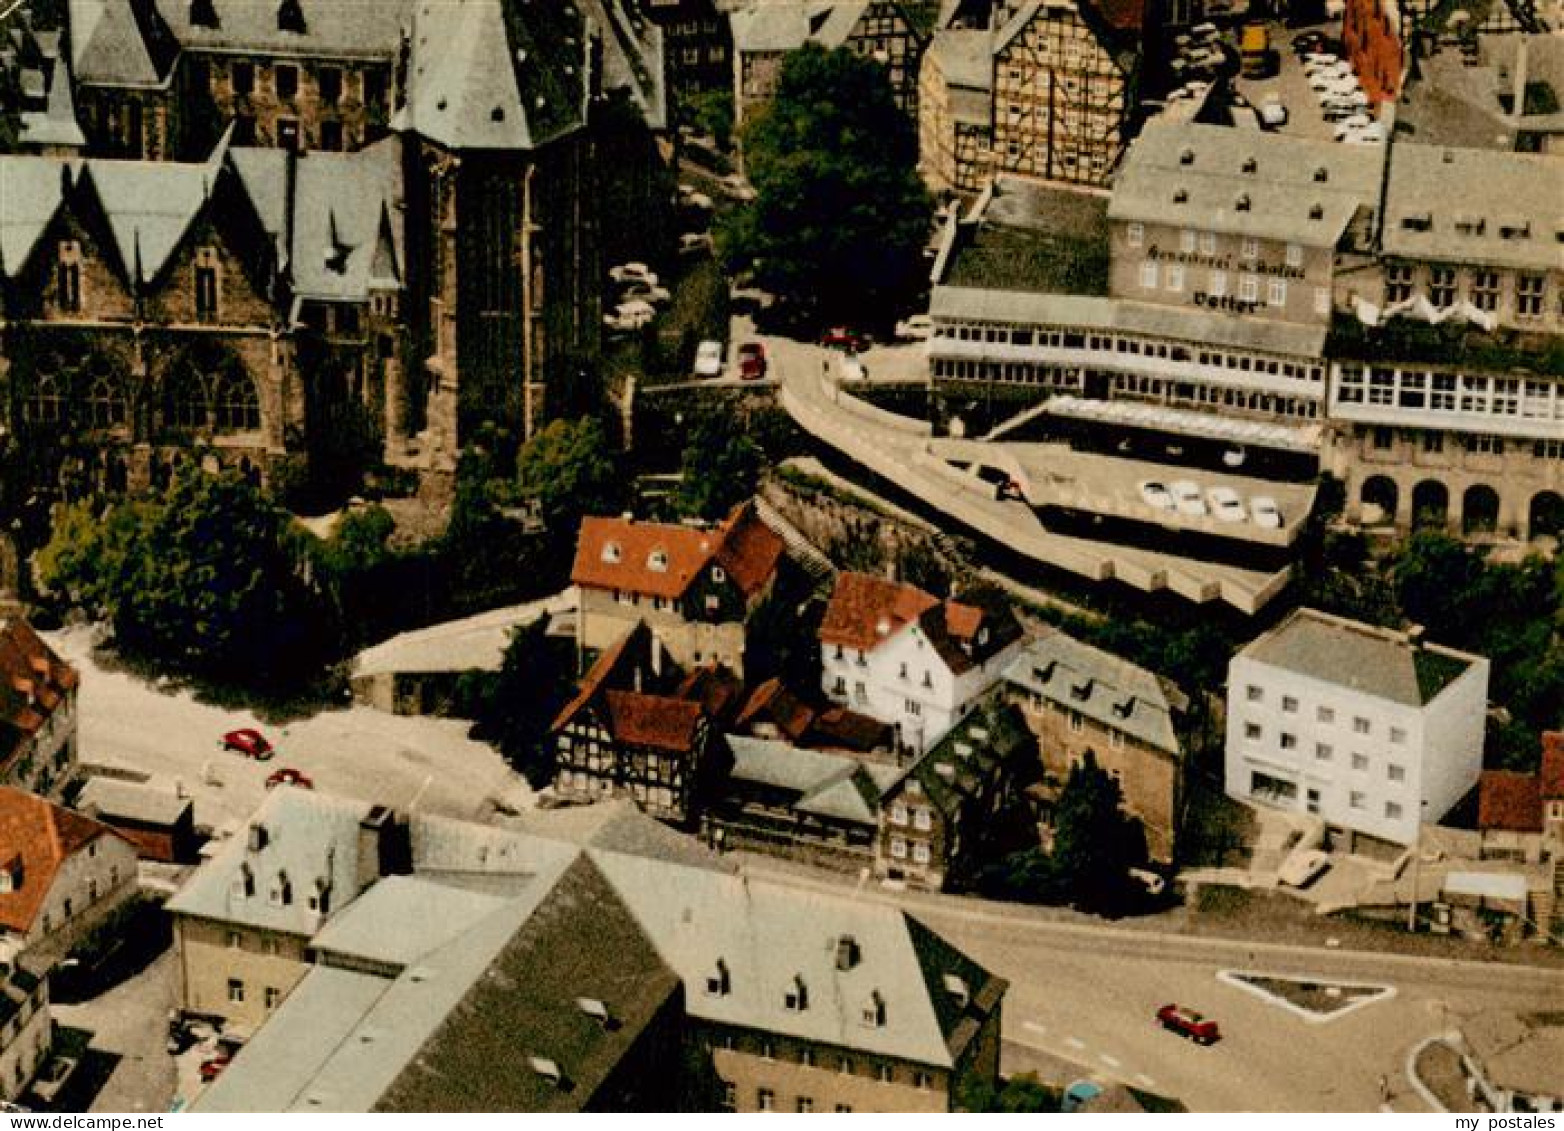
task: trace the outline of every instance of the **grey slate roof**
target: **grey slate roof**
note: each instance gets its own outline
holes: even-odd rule
[[[1410,707],[1424,707],[1475,664],[1487,664],[1484,658],[1433,644],[1415,647],[1407,635],[1301,607],[1275,628],[1249,644],[1239,653],[1241,657]]]
[[[1386,255],[1425,261],[1468,263],[1538,270],[1564,271],[1564,165],[1553,156],[1395,143],[1391,148],[1382,243]]]
[[[218,19],[216,28],[191,22],[191,0],[157,0],[157,8],[174,36],[185,49],[285,56],[324,56],[344,58],[394,58],[409,17],[412,0],[297,0],[304,19],[303,33],[278,27],[278,0],[210,0]]]
[[[744,53],[783,53],[796,50],[811,40],[828,49],[844,44],[869,7],[869,0],[753,0],[734,10],[730,16],[735,50]]]
[[[1156,674],[1052,628],[1032,641],[1006,672],[1005,679],[1012,684],[1123,733],[1137,741],[1177,757],[1182,754],[1173,716],[1188,709],[1188,700],[1171,682]]]
[[[1029,751],[1035,760],[1036,741],[1013,705],[992,703],[980,710],[972,712],[954,726],[886,791],[886,798],[904,796],[910,782],[916,781],[925,797],[947,817],[958,813],[967,800],[980,797],[988,781],[1000,767]]]
[[[152,280],[168,264],[212,195],[226,155],[226,140],[220,143],[205,163],[181,163],[157,161],[91,160],[83,167],[83,180],[96,195],[109,225],[115,250],[128,275],[134,276],[139,266],[141,280]]]
[[[358,826],[371,808],[367,803],[322,795],[286,786],[273,790],[246,827],[198,870],[167,905],[169,912],[308,937],[314,935],[326,917],[309,909],[309,899],[318,890],[329,890],[329,909],[339,912],[358,895]],[[264,844],[258,850],[251,847],[250,827],[264,828]],[[291,901],[285,904],[278,898],[284,878],[291,889]],[[252,881],[246,895],[245,875]]]
[[[151,88],[162,87],[170,78],[178,49],[170,30],[152,0],[69,0],[73,70],[76,80],[85,84]]]
[[[103,821],[119,818],[171,826],[193,807],[193,801],[188,797],[181,797],[169,788],[97,776],[89,779],[77,800],[75,807]]]
[[[408,930],[433,943],[392,978],[323,965],[313,968],[195,1106],[198,1111],[341,1111],[425,1109],[551,1109],[574,1098],[582,1104],[652,1014],[682,986],[688,1016],[947,1067],[962,1056],[1006,985],[894,907],[816,895],[668,859],[661,838],[629,835],[622,826],[657,822],[616,804],[603,828],[619,829],[617,848],[586,848],[510,831],[426,818],[413,821],[414,857],[456,864],[507,837],[515,852],[540,862],[535,877],[494,902],[445,892],[431,905],[427,879],[383,880],[356,904],[363,918],[355,925],[344,912],[317,940],[355,939],[395,966],[419,947],[371,937],[374,931]],[[578,1087],[563,1100],[530,1069],[533,1055],[554,1059]],[[615,1038],[579,1009],[578,997],[599,999],[621,1023]],[[846,935],[856,943],[859,960],[844,971],[836,962],[836,942]],[[785,999],[797,976],[809,987],[806,1009],[788,1008]],[[728,971],[728,993],[706,992],[719,957]],[[864,1009],[877,993],[884,1007],[884,1026],[864,1024]],[[438,929],[411,921],[450,909],[453,921]],[[964,1006],[947,977],[961,978],[978,1012]],[[302,794],[324,811],[336,803]]]
[[[363,300],[372,288],[395,289],[400,286],[403,207],[399,140],[389,137],[354,153],[308,153],[297,160],[290,268],[295,294],[301,298]]]
[[[1226,127],[1151,121],[1129,149],[1114,184],[1109,219],[1175,224],[1333,248],[1361,207],[1372,210],[1377,206],[1385,146],[1348,146],[1329,141]],[[1185,203],[1175,203],[1176,192],[1187,193]],[[1255,165],[1253,173],[1242,171],[1250,159]],[[1310,213],[1318,205],[1319,218]],[[1316,179],[1322,169],[1326,180]]]
[[[1186,342],[1251,350],[1291,357],[1322,357],[1327,328],[1247,318],[1241,316],[1102,297],[980,289],[975,287],[937,286],[931,295],[931,313],[937,321],[974,320],[1013,324],[1074,327],[1083,330],[1116,330],[1182,340]]]
[[[73,175],[83,164],[80,160],[38,156],[4,155],[0,157],[0,271],[14,278],[21,272],[43,233],[58,211],[64,199],[64,175],[69,172]]]

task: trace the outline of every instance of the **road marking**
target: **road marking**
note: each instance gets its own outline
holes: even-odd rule
[[[1121,1062],[1113,1056],[1103,1052],[1100,1056],[1101,1061],[1110,1067],[1115,1068],[1121,1067]]]
[[[1143,1086],[1148,1087],[1155,1086],[1155,1080],[1149,1076],[1143,1073],[1138,1073],[1135,1077],[1135,1081]]]
[[[1067,1038],[1065,1043],[1070,1047],[1077,1050],[1083,1050],[1086,1046],[1084,1041],[1072,1036]]]
[[[1023,1022],[1023,1027],[1034,1032],[1041,1034],[1046,1034],[1048,1030],[1045,1026],[1031,1021]]]

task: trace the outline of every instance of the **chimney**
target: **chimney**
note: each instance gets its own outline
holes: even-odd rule
[[[411,870],[410,829],[405,821],[398,820],[394,811],[385,805],[376,804],[360,822],[358,831],[355,882],[355,891],[363,891],[379,878],[394,874],[408,874]]]

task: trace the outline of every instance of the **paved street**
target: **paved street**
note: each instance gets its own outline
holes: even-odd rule
[[[988,968],[1012,981],[1003,1021],[1009,1071],[1028,1067],[1027,1050],[1082,1065],[1080,1074],[1118,1080],[1177,1098],[1196,1111],[1373,1111],[1381,1104],[1380,1078],[1385,1076],[1396,1110],[1425,1111],[1404,1076],[1407,1056],[1421,1040],[1459,1022],[1460,1015],[1483,1008],[1564,1009],[1564,978],[1554,969],[1508,966],[1298,946],[1189,937],[1080,921],[1058,921],[1058,915],[1029,908],[868,889],[862,897],[902,904]],[[1314,1024],[1216,979],[1222,969],[1379,982],[1394,987],[1396,995],[1333,1020]],[[1216,1017],[1225,1039],[1203,1048],[1164,1031],[1152,1021],[1156,1008],[1171,1000]],[[796,885],[840,892],[841,883],[758,862],[767,875]]]
[[[105,1112],[166,1111],[175,1091],[175,1062],[166,1054],[166,1019],[177,998],[178,968],[171,948],[138,974],[87,1003],[51,1006],[57,1024],[91,1032],[90,1050],[100,1059],[113,1063],[111,1074],[91,1103],[91,1110]]]
[[[280,726],[266,725],[249,712],[198,702],[188,691],[166,692],[129,673],[103,668],[90,653],[91,630],[78,628],[47,635],[52,646],[83,673],[79,705],[81,762],[138,770],[169,786],[178,781],[196,800],[196,822],[216,828],[249,815],[265,796],[264,778],[280,765],[300,768],[325,792],[407,807],[416,801],[421,809],[466,817],[482,815],[490,798],[501,798],[513,806],[526,806],[532,794],[492,747],[467,738],[467,721],[396,716],[365,707],[346,707]],[[258,726],[279,749],[274,759],[261,764],[219,748],[220,735],[241,726]]]

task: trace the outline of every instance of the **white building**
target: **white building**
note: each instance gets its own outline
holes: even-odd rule
[[[15,1102],[25,1091],[47,1057],[52,1045],[53,1025],[50,1011],[47,979],[19,966],[0,963],[0,1101]]]
[[[1225,789],[1232,798],[1321,816],[1331,830],[1346,833],[1349,846],[1355,833],[1402,845],[1415,842],[1420,821],[1436,822],[1477,783],[1481,771],[1489,660],[1420,641],[1411,636],[1302,608],[1237,654],[1229,667]]]
[[[1018,623],[1003,602],[972,599],[943,601],[917,588],[865,574],[840,574],[820,628],[823,691],[834,701],[897,727],[900,743],[919,753],[926,750],[971,710],[998,681],[1023,644]]]

